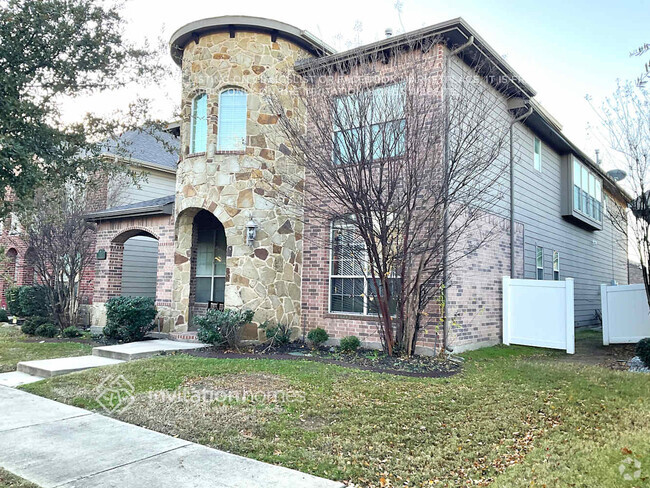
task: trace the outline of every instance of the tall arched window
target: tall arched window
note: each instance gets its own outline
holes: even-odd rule
[[[191,124],[190,147],[190,153],[194,153],[205,152],[207,147],[207,95],[203,93],[196,96],[192,102]]]
[[[245,92],[237,89],[229,89],[224,91],[220,94],[218,128],[218,150],[225,151],[241,151],[245,149],[246,143],[247,96]]]

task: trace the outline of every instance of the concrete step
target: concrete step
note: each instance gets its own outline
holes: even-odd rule
[[[38,381],[45,379],[43,377],[31,375],[23,372],[18,371],[9,372],[0,374],[0,386],[4,386],[13,388]]]
[[[207,344],[182,342],[162,339],[151,340],[108,346],[102,346],[93,348],[92,352],[94,356],[116,359],[124,361],[146,358],[166,353],[193,350],[208,347]]]
[[[96,356],[82,356],[20,362],[17,366],[17,371],[44,378],[66,374],[91,368],[116,364],[123,362],[119,360]]]

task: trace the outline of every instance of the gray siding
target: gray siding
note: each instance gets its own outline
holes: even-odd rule
[[[534,136],[531,130],[522,123],[516,123],[514,133],[515,175],[515,220],[524,225],[524,260],[523,269],[515,270],[515,278],[536,279],[536,245],[544,248],[544,279],[553,280],[552,262],[554,250],[560,252],[560,280],[571,277],[575,280],[575,313],[576,325],[594,325],[598,323],[596,311],[600,309],[600,285],[615,280],[620,284],[626,284],[628,279],[627,266],[627,244],[625,236],[615,230],[605,215],[602,231],[588,231],[564,219],[561,214],[561,155],[557,153],[540,137],[542,144],[542,173],[533,168]],[[489,210],[508,219],[509,214],[509,168],[503,163],[509,161],[509,149],[507,144],[503,151],[503,160],[495,164],[503,173],[498,190],[504,190],[503,199]],[[497,95],[500,99],[494,106],[494,121],[509,117],[505,96]],[[468,67],[455,57],[449,67],[451,77],[470,73]],[[614,205],[609,198],[605,205]]]
[[[158,241],[150,237],[141,236],[137,236],[129,239],[125,242],[124,247],[122,271],[122,296],[138,296],[155,298],[156,294],[157,267],[158,255]]]
[[[109,207],[116,207],[150,200],[171,195],[175,193],[175,174],[138,167],[131,168],[140,173],[145,173],[146,176],[137,186],[127,181],[123,178],[119,178],[111,182],[111,188],[109,192],[112,202],[109,202]],[[117,188],[122,184],[123,188]]]
[[[589,231],[565,220],[561,215],[561,157],[542,140],[542,173],[533,169],[533,133],[522,124],[517,124],[515,134],[515,219],[524,224],[524,269],[517,271],[517,275],[529,279],[536,279],[536,245],[544,248],[544,279],[553,279],[552,261],[554,249],[560,253],[560,280],[570,277],[575,280],[575,317],[577,325],[597,325],[596,310],[600,309],[600,285],[615,280],[620,284],[627,284],[627,248],[625,237],[617,232],[605,216],[602,231]],[[608,197],[606,205],[614,205]]]

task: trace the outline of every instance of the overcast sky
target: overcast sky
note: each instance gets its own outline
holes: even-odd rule
[[[601,154],[607,154],[605,140],[587,126],[596,123],[593,112],[585,98],[588,93],[597,105],[615,89],[617,79],[626,80],[636,78],[642,70],[645,58],[630,57],[629,52],[646,42],[650,42],[650,0],[624,0],[620,1],[586,0],[505,1],[455,0],[451,1],[401,0],[401,20],[393,0],[356,1],[344,0],[312,1],[250,0],[235,2],[192,0],[127,0],[124,13],[129,23],[128,36],[135,41],[144,37],[169,39],[174,31],[188,22],[207,17],[238,14],[267,17],[285,22],[309,31],[337,49],[342,50],[352,47],[349,41],[365,43],[382,38],[387,27],[391,27],[395,33],[412,30],[457,17],[463,17],[538,93],[537,98],[564,127],[564,133],[593,158],[595,148],[601,148]],[[131,92],[116,95],[96,97],[65,103],[65,119],[75,119],[87,110],[106,111],[127,103],[135,95]],[[175,70],[175,78],[162,85],[156,96],[159,116],[170,117],[180,99],[180,70]]]

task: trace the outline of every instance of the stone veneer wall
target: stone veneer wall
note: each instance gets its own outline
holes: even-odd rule
[[[125,218],[105,221],[98,224],[96,244],[96,250],[105,249],[108,257],[104,260],[97,260],[95,264],[95,275],[93,300],[89,307],[91,326],[105,326],[105,303],[109,298],[121,295],[122,261],[125,240],[136,235],[148,235],[158,240],[158,263],[156,293],[156,303],[159,313],[157,318],[158,324],[162,328],[164,323],[169,321],[171,303],[172,287],[174,236],[174,217],[167,214],[147,217]]]
[[[292,217],[289,210],[278,204],[279,195],[297,190],[283,179],[283,175],[297,173],[299,168],[290,164],[283,153],[272,148],[283,148],[283,139],[276,126],[277,118],[265,107],[264,96],[281,93],[293,116],[299,117],[298,100],[293,94],[297,87],[293,66],[298,59],[310,56],[304,50],[279,36],[274,43],[269,34],[237,31],[233,39],[228,32],[205,35],[185,47],[182,64],[183,88],[182,98],[181,159],[177,173],[175,262],[173,288],[173,322],[166,324],[166,330],[183,331],[188,329],[192,299],[191,293],[193,217],[203,208],[217,217],[225,229],[227,244],[227,270],[224,305],[229,308],[243,308],[256,310],[254,321],[260,323],[267,320],[299,326],[301,309],[302,226],[301,219]],[[242,89],[248,94],[247,141],[246,150],[239,153],[221,153],[216,150],[219,93],[228,88]],[[208,145],[206,153],[189,155],[191,103],[194,96],[203,91],[208,94]],[[257,241],[252,247],[245,244],[245,225],[251,218],[258,224]],[[264,181],[272,181],[277,191],[271,191]]]

